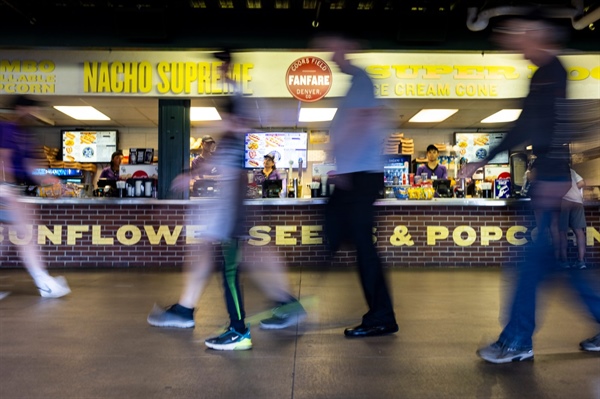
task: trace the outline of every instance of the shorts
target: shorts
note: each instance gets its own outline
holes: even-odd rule
[[[568,231],[569,228],[576,229],[585,229],[586,227],[585,211],[584,210],[583,204],[565,200],[562,200],[561,207],[559,222],[559,231]]]

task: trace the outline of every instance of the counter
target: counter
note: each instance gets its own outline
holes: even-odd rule
[[[195,250],[197,233],[203,227],[186,223],[186,213],[192,213],[200,218],[210,211],[212,199],[164,200],[134,198],[47,199],[41,198],[24,198],[35,221],[26,237],[17,236],[10,226],[0,226],[0,240],[4,244],[0,253],[1,268],[20,267],[20,261],[10,243],[19,245],[28,240],[36,240],[50,268],[129,267],[181,267],[187,249]],[[373,235],[385,264],[391,267],[476,267],[505,264],[514,265],[524,257],[524,245],[537,235],[528,199],[491,200],[487,199],[437,199],[428,201],[383,199],[376,202],[376,223]],[[249,243],[260,253],[274,248],[293,266],[321,267],[330,265],[323,229],[326,198],[307,199],[263,199],[247,200],[246,230],[250,238]],[[600,266],[600,201],[586,203],[588,263]],[[355,252],[349,247],[333,259],[333,267],[355,266]],[[576,254],[571,246],[571,257]]]

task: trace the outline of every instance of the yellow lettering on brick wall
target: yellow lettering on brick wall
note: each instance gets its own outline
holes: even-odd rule
[[[456,244],[460,246],[468,246],[472,245],[475,241],[477,237],[476,231],[472,227],[468,226],[458,226],[453,232],[453,239]],[[467,234],[467,238],[463,239],[462,236],[463,232]]]
[[[394,234],[390,237],[390,241],[391,245],[396,246],[414,246],[414,242],[409,234],[407,226],[396,226],[394,230]],[[447,237],[447,232],[446,235]]]
[[[153,226],[144,226],[144,229],[148,237],[149,241],[152,245],[158,245],[163,237],[167,245],[175,245],[180,234],[183,228],[182,226],[175,226],[174,230],[175,231],[171,232],[168,226],[159,226],[158,230],[155,232]]]
[[[318,226],[302,226],[302,244],[306,245],[317,244],[322,244],[323,242],[322,237],[319,237],[318,232],[323,230],[322,226],[316,225]]]
[[[54,231],[51,231],[48,227],[44,225],[37,226],[38,232],[38,239],[37,241],[39,245],[46,245],[46,239],[50,241],[54,245],[60,245],[62,240],[62,226],[54,226]]]
[[[76,225],[72,226],[70,225],[68,226],[67,227],[67,245],[75,245],[78,238],[82,238],[83,234],[81,233],[85,232],[89,232],[89,226],[87,225]]]
[[[9,240],[12,244],[17,245],[26,245],[30,243],[32,239],[33,235],[33,225],[26,225],[24,226],[11,226],[9,229]],[[23,237],[19,237],[20,234]]]
[[[250,238],[248,242],[249,245],[258,246],[263,246],[269,244],[271,241],[271,237],[269,233],[272,229],[268,226],[253,226],[249,231]]]
[[[513,245],[519,246],[527,244],[528,240],[524,237],[517,237],[517,234],[524,234],[527,232],[527,228],[523,226],[512,226],[507,230],[506,234],[506,238],[509,243]]]
[[[489,246],[490,241],[499,241],[502,237],[502,231],[499,227],[493,226],[481,226],[481,246]]]
[[[587,226],[587,233],[586,235],[587,239],[586,246],[594,246],[594,241],[600,242],[600,232],[593,227],[592,227]]]
[[[117,239],[121,244],[126,245],[133,245],[137,244],[140,240],[142,235],[141,231],[138,227],[131,225],[124,225],[118,229],[117,234]],[[127,233],[131,233],[131,238],[127,238]]]
[[[205,230],[206,230],[206,226],[200,225],[186,225],[185,228],[186,244],[197,244],[202,242],[202,238],[199,238],[200,234]]]
[[[92,227],[92,244],[95,245],[114,245],[114,238],[110,237],[102,237],[101,231],[102,227],[103,226],[95,225],[93,226]]]
[[[297,245],[297,239],[291,238],[290,233],[297,231],[297,226],[276,226],[276,245]]]
[[[436,241],[446,239],[449,235],[449,231],[447,227],[441,226],[427,226],[427,245],[431,246],[436,245]]]

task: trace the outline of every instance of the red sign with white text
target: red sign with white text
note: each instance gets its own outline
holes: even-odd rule
[[[294,98],[304,102],[314,102],[323,98],[330,90],[332,83],[332,74],[331,69],[325,61],[316,57],[304,57],[296,60],[289,66],[286,75],[286,86]]]

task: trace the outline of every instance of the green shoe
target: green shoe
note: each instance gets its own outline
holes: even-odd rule
[[[217,350],[248,350],[252,348],[250,329],[249,327],[244,334],[237,331],[231,326],[227,331],[218,336],[206,339],[204,344],[209,348]]]

